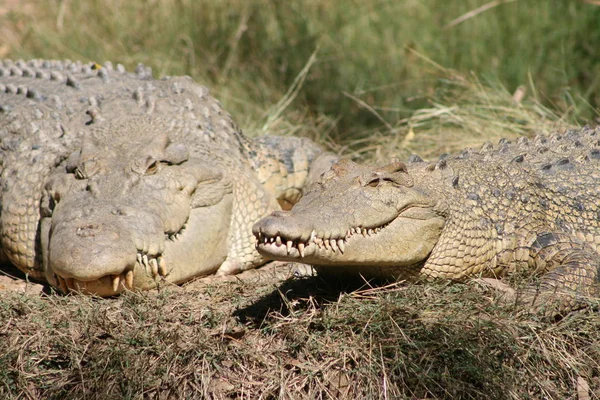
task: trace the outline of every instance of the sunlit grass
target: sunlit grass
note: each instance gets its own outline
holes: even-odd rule
[[[592,110],[597,107],[600,84],[600,64],[597,49],[600,45],[600,7],[589,2],[568,0],[545,2],[521,0],[501,1],[468,0],[457,2],[439,0],[398,2],[389,0],[309,1],[228,0],[224,1],[159,0],[138,2],[118,0],[43,0],[24,4],[2,17],[3,55],[18,58],[41,57],[120,61],[132,69],[139,61],[152,66],[157,76],[189,74],[212,89],[238,121],[250,133],[259,133],[271,116],[267,113],[281,100],[312,57],[316,57],[292,102],[279,116],[296,128],[283,124],[270,125],[276,131],[310,132],[316,129],[327,132],[334,142],[344,144],[397,125],[416,110],[429,106],[428,100],[439,87],[440,71],[422,58],[419,53],[448,69],[499,82],[509,93],[535,82],[535,93],[527,93],[559,115],[566,113],[572,118],[585,122],[596,117]],[[365,104],[378,111],[376,116]]]

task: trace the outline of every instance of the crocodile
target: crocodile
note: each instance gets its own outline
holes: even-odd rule
[[[337,274],[351,273],[371,277],[423,282],[442,279],[462,282],[473,277],[492,284],[494,280],[508,290],[506,298],[540,311],[545,305],[550,313],[571,310],[600,295],[600,191],[600,127],[587,127],[537,135],[533,138],[522,137],[514,141],[503,139],[497,145],[487,142],[479,149],[468,148],[453,155],[443,154],[433,163],[413,154],[405,163],[396,159],[384,166],[360,165],[345,159],[334,164],[291,210],[276,211],[256,223],[253,228],[259,252],[270,259],[297,261],[313,264],[321,272]],[[503,283],[507,276],[512,284]]]
[[[121,64],[46,60],[17,61],[0,61],[0,261],[8,261],[32,278],[44,281],[63,292],[77,292],[106,296],[116,295],[126,290],[147,290],[165,282],[180,283],[199,276],[232,274],[259,266],[266,261],[255,249],[251,228],[254,222],[271,211],[290,207],[302,194],[303,188],[329,168],[334,158],[309,139],[290,137],[264,136],[252,140],[244,136],[230,116],[208,90],[188,77],[153,78],[151,69],[140,64],[134,72],[127,72]]]

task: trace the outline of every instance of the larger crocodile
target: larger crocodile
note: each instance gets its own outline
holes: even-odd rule
[[[307,139],[264,136],[256,140],[247,139],[207,89],[195,83],[188,77],[169,77],[156,81],[148,68],[141,65],[131,74],[120,65],[41,60],[0,62],[0,239],[0,260],[7,259],[32,277],[45,280],[65,292],[73,290],[105,296],[116,294],[126,289],[149,289],[162,280],[178,283],[201,275],[234,273],[260,265],[266,261],[255,251],[251,225],[262,216],[298,200],[306,183],[329,167],[333,158]]]
[[[272,259],[300,261],[317,265],[321,271],[356,272],[368,276],[380,276],[411,280],[428,280],[443,278],[461,281],[471,277],[499,278],[516,271],[535,271],[539,281],[525,286],[517,295],[524,302],[570,309],[587,297],[600,295],[600,128],[588,128],[538,136],[531,141],[524,137],[513,143],[504,139],[495,147],[486,142],[480,150],[467,149],[454,156],[443,155],[437,162],[425,162],[415,155],[406,163],[395,161],[382,167],[362,166],[347,160],[339,161],[323,176],[322,180],[289,211],[277,211],[257,223],[253,229],[258,241],[258,252]]]

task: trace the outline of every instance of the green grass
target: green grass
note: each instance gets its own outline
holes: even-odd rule
[[[422,55],[449,69],[498,82],[511,93],[524,84],[529,94],[561,115],[566,111],[581,123],[595,118],[600,84],[600,57],[596,50],[600,45],[600,7],[581,1],[568,0],[545,2],[525,0],[491,2],[479,0],[453,1],[438,0],[418,1],[355,0],[345,1],[196,1],[176,0],[135,2],[115,0],[70,1],[43,0],[28,8],[22,6],[3,17],[4,56],[66,58],[101,61],[107,59],[119,61],[133,68],[139,61],[151,65],[158,76],[189,74],[212,89],[247,131],[260,131],[276,103],[283,97],[314,53],[317,57],[292,104],[288,107],[281,122],[269,127],[275,131],[300,130],[309,135],[314,131],[325,132],[335,143],[346,143],[369,136],[373,131],[384,133],[418,109],[425,107],[439,85],[440,71],[417,54]],[[478,13],[472,13],[485,4],[496,6]]]

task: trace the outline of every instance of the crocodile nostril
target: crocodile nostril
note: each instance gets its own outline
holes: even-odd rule
[[[84,226],[82,226],[77,228],[76,232],[77,236],[82,237],[93,237],[100,231],[99,226],[100,225],[94,224],[88,224]]]
[[[278,211],[273,211],[271,214],[272,217],[285,217],[290,215],[290,212],[285,210],[276,210]]]

